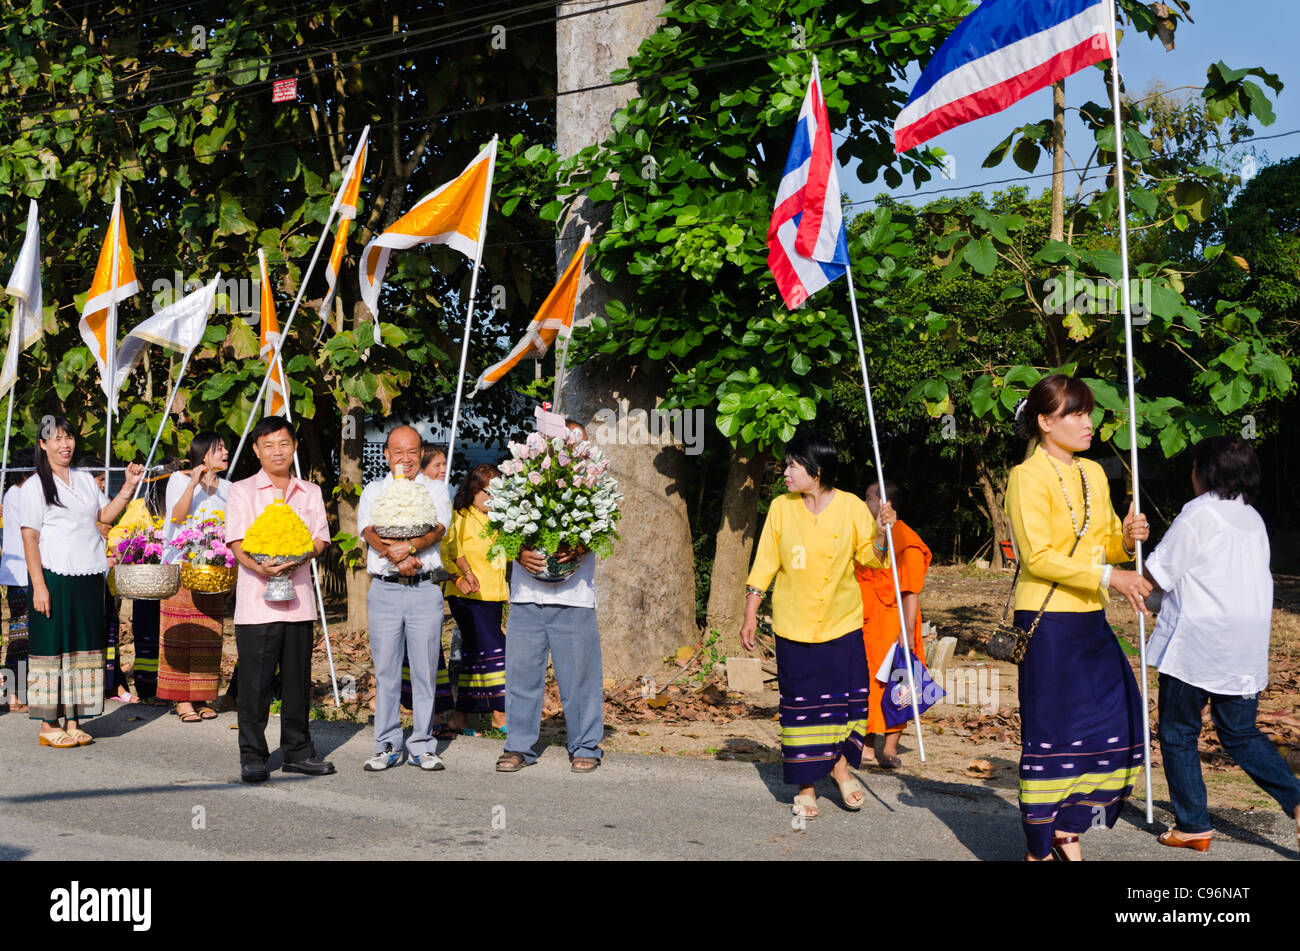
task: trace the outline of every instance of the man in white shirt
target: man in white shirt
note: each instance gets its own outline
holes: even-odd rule
[[[565,715],[567,742],[572,772],[591,773],[600,765],[602,754],[604,688],[594,586],[595,556],[589,550],[561,551],[555,559],[563,564],[579,558],[579,567],[563,582],[544,582],[529,573],[545,571],[546,559],[534,549],[523,549],[511,574],[510,605],[506,635],[506,746],[496,765],[497,772],[516,772],[536,761],[535,745],[539,739],[548,651],[553,665]],[[584,428],[570,421],[567,425],[587,438]]]
[[[376,680],[375,755],[365,762],[364,770],[378,772],[401,764],[410,755],[410,763],[430,772],[445,768],[437,753],[434,729],[436,674],[440,653],[444,595],[433,574],[441,566],[440,541],[451,521],[451,505],[445,482],[429,480],[420,471],[422,444],[419,434],[410,426],[399,426],[389,433],[384,452],[391,474],[364,487],[358,506],[358,526],[368,546],[367,569],[372,579],[368,596],[368,628]],[[395,472],[428,489],[437,515],[437,525],[418,538],[397,540],[384,539],[375,531],[371,513],[376,500],[393,483]],[[403,654],[409,659],[412,690],[413,729],[409,740],[405,740],[400,718]]]
[[[1270,570],[1270,550],[1264,522],[1249,503],[1259,492],[1261,472],[1253,449],[1245,439],[1214,437],[1201,441],[1193,450],[1192,485],[1197,497],[1186,504],[1144,566],[1148,578],[1164,592],[1158,619],[1148,645],[1148,663],[1159,670],[1159,738],[1177,827],[1160,835],[1162,845],[1209,850],[1211,826],[1198,749],[1204,707],[1208,704],[1221,744],[1252,779],[1296,819],[1300,833],[1300,782],[1256,724],[1257,695],[1266,688],[1273,585]]]

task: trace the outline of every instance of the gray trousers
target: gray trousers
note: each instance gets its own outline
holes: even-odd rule
[[[374,730],[376,753],[390,743],[395,751],[406,748],[412,753],[437,752],[433,731],[437,662],[439,654],[444,602],[440,585],[429,579],[410,586],[373,577],[368,596],[369,639],[377,684]],[[400,715],[403,655],[409,658],[414,724],[409,741],[404,741]]]
[[[506,751],[519,753],[530,763],[537,760],[533,748],[538,742],[543,704],[548,650],[554,667],[566,721],[567,745],[570,756],[602,758],[600,743],[603,736],[603,681],[599,635],[594,608],[512,602],[507,623],[505,707],[507,723]]]

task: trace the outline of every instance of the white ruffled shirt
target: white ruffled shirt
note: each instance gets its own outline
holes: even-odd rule
[[[99,511],[108,505],[109,499],[98,487],[92,474],[86,470],[71,469],[70,484],[62,481],[57,475],[53,476],[57,497],[61,505],[47,505],[39,474],[29,478],[21,488],[21,527],[38,530],[41,561],[44,568],[64,576],[80,576],[105,573],[108,569],[104,540],[96,526]]]
[[[1225,500],[1207,491],[1186,504],[1146,561],[1145,568],[1165,593],[1148,647],[1148,664],[1168,675],[1214,694],[1250,697],[1264,690],[1268,681],[1268,656],[1273,594],[1269,544],[1265,526],[1257,511],[1240,499]]]

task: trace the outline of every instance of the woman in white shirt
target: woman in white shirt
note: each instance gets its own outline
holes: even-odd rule
[[[36,456],[36,476],[25,483],[21,493],[21,526],[31,591],[27,688],[30,718],[41,720],[40,745],[63,748],[90,744],[94,739],[80,727],[79,720],[103,713],[106,633],[103,624],[104,574],[108,568],[105,547],[96,523],[112,524],[123,512],[144,470],[138,463],[127,467],[124,487],[111,502],[98,488],[91,473],[70,468],[76,444],[73,428],[61,417],[46,417]]]
[[[1197,745],[1207,701],[1221,744],[1254,781],[1295,818],[1300,835],[1300,783],[1270,741],[1256,727],[1257,697],[1267,686],[1272,594],[1269,543],[1264,523],[1250,502],[1260,492],[1260,467],[1249,440],[1215,436],[1198,443],[1193,451],[1192,485],[1196,497],[1186,504],[1144,566],[1148,578],[1164,592],[1158,619],[1148,645],[1148,663],[1159,669],[1159,740],[1177,826],[1158,837],[1161,844],[1207,851],[1213,834]]]
[[[183,586],[161,605],[157,698],[173,701],[181,722],[193,723],[218,717],[212,706],[218,695],[226,595],[191,591]],[[188,451],[188,470],[172,473],[167,484],[165,504],[166,536],[170,541],[191,518],[224,513],[231,483],[219,475],[228,465],[228,453],[224,440],[214,432],[206,431],[195,434]],[[181,552],[169,549],[168,562],[179,563]]]

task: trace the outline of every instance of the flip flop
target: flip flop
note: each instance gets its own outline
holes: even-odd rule
[[[884,769],[896,769],[902,766],[902,762],[900,758],[894,755],[882,753],[876,760],[878,767]]]
[[[794,796],[791,812],[793,816],[807,820],[817,819],[818,814],[815,794],[798,794]]]
[[[43,732],[39,733],[39,745],[57,749],[66,749],[76,747],[80,745],[75,738],[63,730],[51,732]],[[59,741],[61,737],[63,741]]]

